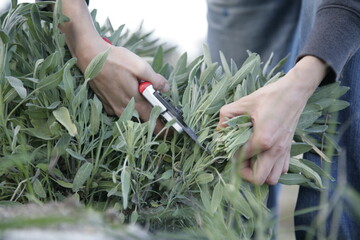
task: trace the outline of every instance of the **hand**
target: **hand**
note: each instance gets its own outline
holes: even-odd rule
[[[90,45],[87,49],[83,49],[84,54],[78,52],[78,65],[82,71],[84,71],[89,61],[95,56],[106,49],[111,47],[109,55],[103,68],[96,78],[89,81],[89,85],[94,91],[102,102],[105,110],[108,114],[120,116],[123,111],[133,96],[135,99],[135,107],[143,121],[148,121],[152,108],[150,104],[138,91],[139,80],[147,81],[152,83],[155,89],[164,92],[169,91],[169,86],[165,78],[159,74],[155,73],[149,64],[141,58],[125,48],[112,46],[101,39],[100,41],[91,41],[93,42],[86,45]]]
[[[253,133],[249,140],[242,148],[238,154],[242,162],[240,174],[244,179],[252,183],[259,185],[266,183],[272,185],[277,183],[281,174],[288,172],[291,145],[298,120],[305,106],[308,99],[324,77],[326,72],[326,64],[317,58],[310,56],[306,56],[299,61],[294,68],[289,71],[285,76],[274,83],[265,86],[233,103],[223,106],[220,111],[220,120],[218,124],[219,128],[227,126],[223,123],[233,117],[240,115],[250,115],[253,125]]]

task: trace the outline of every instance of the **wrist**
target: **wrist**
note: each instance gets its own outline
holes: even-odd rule
[[[112,45],[106,42],[99,36],[95,39],[89,40],[84,42],[80,47],[76,49],[76,53],[75,54],[78,60],[78,67],[84,72],[89,63],[98,55],[103,52],[110,48]],[[110,57],[110,55],[109,54],[108,61]]]
[[[323,79],[324,79],[326,75],[328,70],[328,66],[325,62],[318,58],[313,56],[305,56],[299,61],[297,63],[288,73],[291,77],[285,79],[290,79],[289,85],[290,83],[298,94],[303,96],[307,100],[313,93],[320,84]]]

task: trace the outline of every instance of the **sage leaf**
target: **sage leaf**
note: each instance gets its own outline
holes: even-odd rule
[[[213,174],[209,173],[203,173],[199,175],[196,178],[196,182],[199,184],[206,184],[212,181],[213,181],[214,177]]]
[[[63,73],[63,69],[59,71],[44,78],[39,81],[37,85],[38,89],[43,91],[53,89],[57,87],[60,83],[62,80]]]
[[[297,156],[306,152],[310,151],[312,148],[313,147],[305,143],[293,143],[291,146],[290,156],[292,157],[293,156]]]
[[[135,224],[137,222],[138,218],[138,213],[135,209],[131,214],[130,218],[130,222],[131,224]]]
[[[37,179],[35,179],[33,183],[34,192],[41,198],[46,198],[47,195],[43,187],[41,182]]]
[[[131,173],[128,167],[124,166],[122,171],[121,174],[122,197],[123,199],[123,209],[127,209],[128,207],[128,201],[130,190],[130,183]]]
[[[99,109],[98,109],[96,104],[95,103],[92,99],[89,100],[90,106],[90,131],[93,136],[99,132],[100,120],[100,114]]]
[[[152,63],[152,67],[154,71],[158,73],[161,69],[163,65],[164,57],[164,52],[162,47],[160,46],[157,51],[155,55]]]
[[[310,180],[303,175],[298,173],[285,173],[287,174],[282,174],[279,179],[279,183],[286,185],[300,185],[309,182]]]
[[[78,192],[79,190],[83,185],[89,178],[93,169],[93,164],[88,162],[85,162],[78,170],[75,176],[73,181],[73,185],[72,189],[74,192]]]
[[[9,40],[9,36],[2,30],[0,30],[0,40],[1,40],[3,44],[7,44]]]
[[[75,152],[71,149],[67,148],[69,149],[66,149],[66,152],[70,154],[73,158],[83,161],[87,161],[86,160],[81,154]]]
[[[210,212],[211,210],[211,204],[210,199],[211,197],[209,193],[208,187],[204,185],[201,189],[200,187],[200,196],[203,204],[206,210]]]
[[[15,77],[10,76],[6,76],[6,78],[9,83],[14,89],[22,99],[26,98],[27,94],[27,91],[23,84],[23,82],[19,79]]]
[[[60,180],[56,180],[55,182],[61,186],[65,188],[72,189],[74,185],[75,184],[67,182]]]
[[[135,100],[133,97],[129,102],[128,104],[122,113],[118,121],[118,123],[122,122],[126,122],[132,119],[132,118],[135,114]]]
[[[108,56],[111,48],[108,48],[107,50],[99,54],[95,57],[94,57],[86,68],[84,75],[85,80],[89,80],[95,78],[99,73],[103,67]]]
[[[164,180],[166,180],[172,177],[173,175],[173,170],[171,169],[169,170],[168,170],[162,174],[161,178]]]
[[[120,186],[117,185],[115,186],[111,189],[110,190],[109,192],[108,190],[107,197],[109,197],[115,195],[118,191],[118,187]]]
[[[68,109],[64,107],[60,107],[60,108],[52,112],[58,122],[64,126],[68,132],[72,137],[76,136],[78,132],[77,131],[76,125],[71,121]]]
[[[214,214],[219,207],[221,203],[223,198],[224,188],[221,183],[222,182],[218,182],[215,186],[213,192],[211,200],[210,209],[211,207],[211,213],[213,213]]]

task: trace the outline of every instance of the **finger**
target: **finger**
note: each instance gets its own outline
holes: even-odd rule
[[[253,178],[254,176],[253,182],[258,185],[261,185],[265,183],[273,169],[276,164],[277,160],[278,159],[274,158],[270,151],[267,151],[260,153],[258,158],[254,165],[253,170],[254,171]]]
[[[246,114],[245,108],[242,105],[242,101],[240,100],[234,102],[223,106],[220,110],[219,121],[216,129],[218,130],[227,126],[227,125],[225,122],[234,117],[239,115]]]
[[[283,174],[288,172],[289,168],[290,158],[290,151],[289,153],[286,157],[284,163],[282,171]]]
[[[253,174],[252,165],[253,167],[252,159],[247,159],[243,161],[242,161],[240,165],[239,174],[240,172],[240,177],[248,181],[251,181],[253,178]]]
[[[285,152],[283,155],[279,157],[272,169],[266,180],[266,183],[270,185],[274,185],[277,184],[280,177],[282,173],[284,165],[285,160],[286,162],[287,155]]]

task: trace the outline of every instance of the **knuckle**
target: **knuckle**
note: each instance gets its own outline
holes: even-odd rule
[[[273,138],[274,137],[269,134],[264,134],[256,141],[255,141],[257,145],[258,145],[261,150],[266,150],[270,149],[273,145],[274,141]]]
[[[253,180],[252,181],[253,184],[258,185],[262,185],[264,184],[266,180],[266,176],[262,175],[255,175]]]
[[[227,117],[229,110],[228,112],[228,107],[227,106],[223,106],[222,108],[221,106],[219,113],[220,113],[220,117],[224,118]]]
[[[278,144],[275,146],[274,145],[274,150],[276,154],[279,154],[285,152],[287,148],[285,144],[280,143]]]

